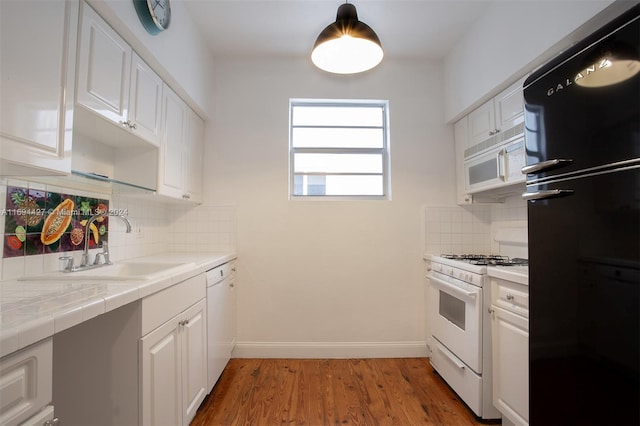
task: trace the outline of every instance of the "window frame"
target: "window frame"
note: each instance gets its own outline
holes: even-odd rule
[[[390,158],[389,129],[389,100],[351,99],[320,99],[290,98],[289,103],[289,187],[288,191],[290,200],[391,200]],[[295,154],[301,153],[352,154],[371,154],[382,155],[382,173],[330,173],[310,172],[304,174],[321,176],[340,175],[365,176],[382,176],[382,195],[298,195],[294,194],[295,182]],[[378,129],[382,128],[382,148],[293,148],[293,128],[304,128],[311,127],[369,129],[373,128]],[[333,126],[293,126],[293,111],[296,106],[323,107],[369,107],[382,109],[382,126],[337,125]]]

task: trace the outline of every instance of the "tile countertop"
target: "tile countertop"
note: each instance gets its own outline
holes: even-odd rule
[[[499,278],[504,280],[514,282],[528,286],[528,266],[487,266],[487,275],[491,277]]]
[[[101,279],[92,279],[67,281],[59,280],[12,280],[0,282],[0,357],[4,356],[94,317],[143,298],[236,258],[236,253],[217,252],[219,253],[168,253],[122,261],[141,262],[181,262],[194,264],[193,266],[173,274],[150,280],[126,280],[112,281]]]

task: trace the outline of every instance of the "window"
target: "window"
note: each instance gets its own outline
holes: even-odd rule
[[[301,197],[369,198],[378,199],[389,198],[388,101],[332,100],[314,100],[292,99],[290,105],[290,198]]]

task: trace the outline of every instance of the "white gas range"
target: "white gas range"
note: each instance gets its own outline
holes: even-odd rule
[[[429,281],[428,308],[428,315],[431,332],[430,351],[430,361],[433,367],[464,401],[479,418],[486,419],[496,419],[501,417],[500,413],[492,404],[491,330],[489,312],[490,298],[487,275],[487,268],[503,267],[526,268],[526,259],[511,259],[505,256],[465,255],[441,255],[430,257],[431,264],[427,276]]]

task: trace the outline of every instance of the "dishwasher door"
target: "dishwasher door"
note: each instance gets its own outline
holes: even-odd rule
[[[235,294],[234,287],[235,269],[234,262],[229,262],[207,272],[207,284],[208,350],[207,384],[209,393],[221,375],[230,358],[235,342]]]

